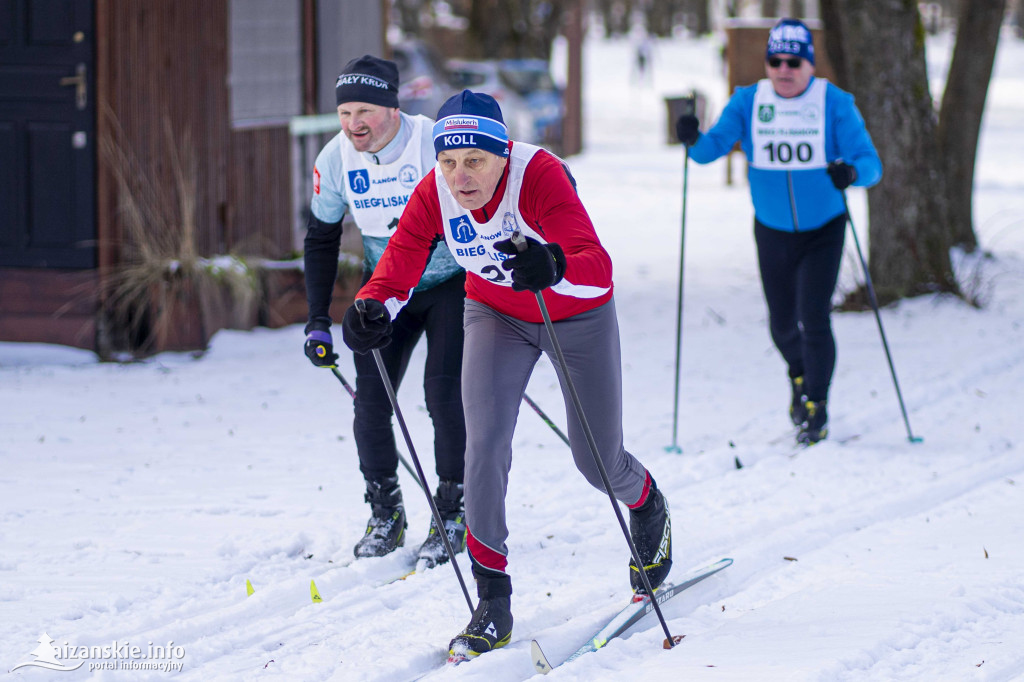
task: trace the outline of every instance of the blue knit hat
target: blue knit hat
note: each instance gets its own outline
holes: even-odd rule
[[[810,29],[800,20],[788,18],[783,18],[777,22],[770,32],[766,50],[766,59],[776,54],[791,54],[802,58],[815,65],[813,38]]]
[[[493,97],[485,94],[465,90],[449,98],[439,109],[436,122],[433,128],[435,155],[446,150],[461,148],[478,148],[503,157],[509,154],[508,134],[499,105]]]

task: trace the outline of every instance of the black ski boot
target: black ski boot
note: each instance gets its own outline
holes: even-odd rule
[[[366,482],[367,491],[364,498],[371,506],[372,514],[368,522],[364,537],[355,546],[354,553],[357,558],[385,556],[404,544],[407,522],[397,475],[383,479]]]
[[[505,645],[510,641],[513,623],[513,619],[510,607],[511,581],[509,575],[493,573],[493,577],[480,575],[474,565],[479,600],[470,622],[463,631],[450,642],[449,656],[460,657],[474,657]]]
[[[800,376],[798,377],[790,377],[792,393],[791,402],[789,409],[789,413],[792,423],[796,426],[801,426],[807,421],[808,415],[806,404],[807,398],[804,392],[804,378]]]
[[[644,568],[652,588],[656,590],[664,581],[671,569],[672,564],[671,547],[671,524],[667,501],[652,479],[652,483],[645,503],[639,508],[630,510],[630,534],[640,558],[644,563]],[[635,562],[632,558],[629,565],[631,586],[635,593],[644,594],[646,590]]]
[[[807,421],[802,427],[797,436],[797,443],[804,445],[812,445],[826,438],[828,434],[828,419],[825,400],[819,401],[812,401],[808,400],[805,404],[808,416]]]
[[[455,553],[461,553],[466,547],[466,528],[463,495],[463,484],[455,481],[441,479],[434,500],[443,522],[445,532]],[[438,532],[436,522],[432,516],[427,539],[421,546],[418,552],[417,570],[429,569],[448,562],[449,558],[442,537]]]

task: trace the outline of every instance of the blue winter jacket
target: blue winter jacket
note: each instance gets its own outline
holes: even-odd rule
[[[756,219],[765,226],[782,231],[805,231],[819,228],[845,211],[842,193],[833,185],[825,169],[787,171],[758,169],[748,166],[748,177]],[[840,159],[855,167],[858,176],[853,185],[869,187],[877,183],[882,175],[881,162],[852,95],[828,82],[825,98],[826,136],[826,156],[828,162]],[[738,139],[749,163],[752,158],[751,122],[757,84],[736,89],[715,125],[690,148],[690,158],[699,163],[708,163],[727,154]]]

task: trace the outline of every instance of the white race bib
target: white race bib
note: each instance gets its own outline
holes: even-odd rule
[[[501,262],[511,256],[494,250],[493,244],[497,241],[510,238],[517,227],[525,235],[545,244],[544,239],[527,225],[518,215],[519,198],[525,169],[532,157],[539,151],[539,147],[518,142],[513,146],[509,159],[508,178],[504,195],[492,218],[486,223],[477,223],[473,218],[471,212],[460,206],[448,187],[438,164],[435,168],[436,183],[439,197],[446,242],[454,258],[465,269],[497,285],[512,287],[511,274],[501,268]]]
[[[492,218],[486,223],[477,223],[469,210],[461,207],[451,192],[438,164],[435,168],[436,185],[440,204],[446,244],[454,258],[464,269],[500,286],[512,287],[512,274],[501,267],[501,262],[512,256],[497,251],[493,246],[496,241],[510,238],[517,228],[523,235],[544,244],[548,241],[528,225],[519,212],[519,202],[525,171],[533,156],[541,149],[536,146],[516,141],[508,160],[508,177],[504,194]],[[575,284],[564,278],[550,289],[561,295],[587,299],[597,298],[608,292],[609,288]]]
[[[390,164],[367,164],[362,153],[358,152],[346,138],[341,140],[340,149],[344,177],[342,178],[352,216],[362,233],[367,236],[388,238],[392,235],[415,187],[421,178],[422,148],[421,144],[422,126],[431,123],[424,116],[409,117],[413,127],[410,137],[399,159]]]
[[[751,125],[753,150],[752,167],[770,170],[801,170],[825,168],[827,164],[825,153],[825,95],[828,82],[824,79],[815,78],[808,89],[800,96],[792,98],[778,97],[769,79],[760,80],[755,95]]]

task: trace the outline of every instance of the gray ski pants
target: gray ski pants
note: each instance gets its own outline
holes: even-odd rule
[[[506,520],[505,498],[512,455],[512,440],[522,398],[530,376],[542,352],[547,354],[556,368],[563,395],[574,464],[592,486],[605,490],[544,324],[525,322],[502,314],[474,300],[465,301],[465,339],[462,374],[462,391],[467,433],[464,498],[470,538],[469,549],[474,561],[487,569],[505,572],[508,530]],[[645,467],[623,447],[621,404],[621,364],[619,334],[613,299],[600,307],[555,323],[556,335],[616,498],[628,505],[637,503],[643,491],[647,473]]]

